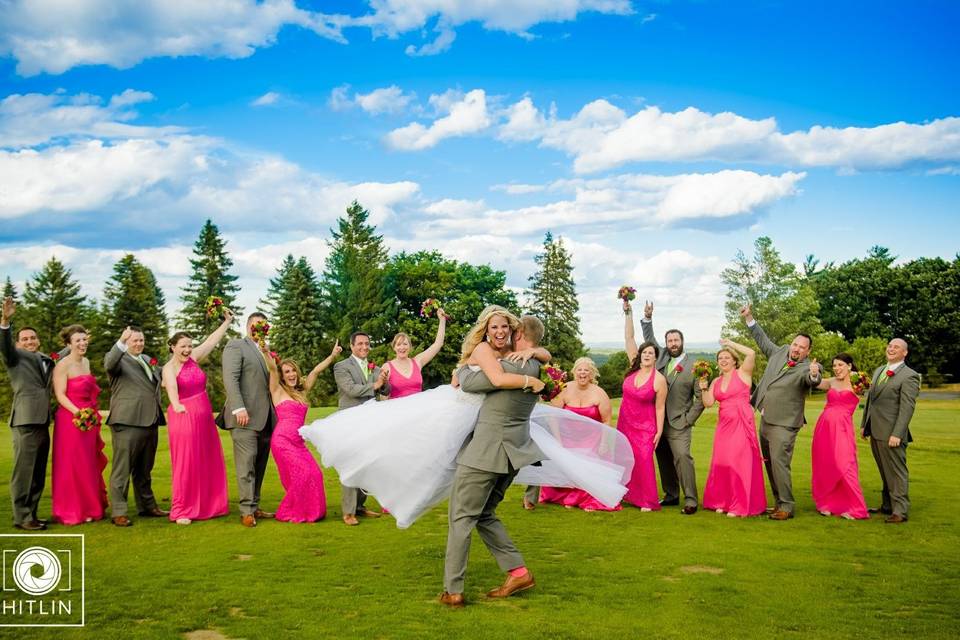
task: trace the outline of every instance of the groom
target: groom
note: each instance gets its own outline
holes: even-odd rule
[[[497,389],[482,372],[463,368],[457,373],[463,391],[487,394],[481,407],[474,432],[457,457],[457,467],[449,504],[449,526],[445,560],[444,590],[440,602],[451,607],[464,606],[463,589],[472,531],[476,527],[481,538],[500,566],[508,575],[503,585],[489,592],[487,597],[500,598],[534,587],[534,578],[526,568],[523,558],[494,512],[520,468],[541,461],[545,457],[529,436],[529,418],[539,396],[522,389]],[[532,316],[522,316],[520,328],[514,333],[514,345],[517,351],[537,346],[543,337],[544,327],[540,320]],[[502,361],[503,371],[531,376],[538,383],[540,363],[532,359],[522,364]]]

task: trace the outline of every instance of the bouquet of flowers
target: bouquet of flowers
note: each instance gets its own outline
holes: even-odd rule
[[[693,366],[693,373],[695,378],[706,378],[708,379],[714,376],[714,365],[706,360],[697,360]]]
[[[544,387],[539,396],[545,401],[549,402],[553,399],[562,391],[566,384],[568,376],[567,372],[555,367],[547,365],[541,370],[540,379],[544,383]]]
[[[850,376],[850,382],[856,395],[863,396],[870,387],[871,385],[870,377],[859,371],[851,371]]]
[[[428,298],[421,304],[420,315],[423,318],[428,318],[439,313],[442,306],[439,300],[432,298]],[[451,320],[450,316],[444,313],[444,318],[447,320]]]
[[[86,432],[100,424],[100,412],[93,408],[82,408],[75,413],[72,421],[75,427],[82,431]]]
[[[258,342],[263,348],[265,345],[266,339],[269,333],[270,325],[263,319],[257,321],[252,325],[250,333],[251,333],[251,338]]]
[[[207,298],[206,307],[206,313],[207,317],[212,317],[221,313],[224,305],[224,302],[222,298],[215,296],[211,296]]]
[[[628,301],[633,301],[636,297],[636,289],[627,285],[623,285],[618,291],[617,298],[623,300]]]

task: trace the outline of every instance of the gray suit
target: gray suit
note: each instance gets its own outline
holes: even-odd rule
[[[467,392],[486,393],[472,436],[468,438],[457,458],[458,463],[449,503],[449,525],[445,561],[444,589],[449,593],[462,593],[472,532],[474,527],[503,572],[525,565],[524,561],[495,512],[507,489],[520,468],[543,460],[545,456],[529,437],[529,418],[539,396],[519,390],[496,389],[482,372],[463,368],[457,373],[462,389]],[[521,367],[518,363],[501,362],[506,372],[538,376],[540,364],[535,360],[531,360]]]
[[[14,330],[12,326],[0,329],[0,349],[8,374],[13,393],[11,415],[9,419],[13,444],[14,460],[10,489],[15,524],[25,524],[37,519],[37,508],[44,488],[50,443],[49,429],[50,415],[50,395],[54,363],[52,359],[43,354],[16,348],[13,339]]]
[[[920,375],[905,364],[901,364],[891,378],[886,376],[887,365],[882,366],[874,372],[873,385],[868,392],[861,424],[864,434],[870,436],[871,448],[883,482],[882,497],[882,508],[905,518],[909,517],[908,472],[906,464],[906,451],[908,443],[912,441],[909,424],[914,412],[920,389]],[[891,435],[901,439],[899,447],[890,447],[888,442]]]
[[[685,352],[677,363],[672,373],[667,372],[672,356],[662,347],[655,367],[667,380],[668,392],[665,409],[665,420],[663,436],[657,446],[656,453],[665,502],[672,502],[679,499],[680,484],[683,490],[685,506],[698,506],[698,496],[694,463],[691,452],[692,428],[704,409],[701,397],[702,393],[694,377],[692,360]],[[644,340],[653,342],[659,346],[654,333],[652,322],[641,321]]]
[[[360,405],[380,395],[389,394],[389,383],[382,386],[379,390],[375,391],[373,386],[381,372],[380,367],[376,367],[371,371],[363,372],[353,355],[334,364],[334,375],[338,390],[338,408],[342,410]],[[361,488],[349,487],[341,484],[341,499],[342,515],[354,515],[358,512],[364,512],[366,495]]]
[[[217,425],[230,432],[233,443],[241,515],[252,515],[259,509],[260,493],[269,457],[271,436],[277,419],[271,396],[269,384],[269,371],[263,354],[255,342],[249,338],[231,339],[224,348],[222,359],[223,380],[226,396],[224,409],[216,419]],[[237,425],[235,412],[245,408],[249,417],[248,425],[244,426]]]
[[[115,344],[104,357],[104,366],[109,378],[111,389],[110,410],[106,423],[111,427],[113,456],[109,487],[112,517],[124,516],[128,513],[127,496],[132,476],[135,501],[140,513],[158,508],[152,488],[151,474],[154,466],[158,441],[158,426],[166,424],[161,405],[161,368],[149,364],[150,357],[144,354],[136,358]]]
[[[797,434],[805,422],[804,407],[806,397],[810,389],[820,384],[823,375],[809,375],[809,361],[806,357],[789,367],[789,345],[777,346],[768,337],[757,322],[750,327],[751,334],[768,360],[767,367],[751,398],[752,405],[761,413],[760,444],[768,477],[778,510],[793,513],[795,501],[792,492],[791,464]]]

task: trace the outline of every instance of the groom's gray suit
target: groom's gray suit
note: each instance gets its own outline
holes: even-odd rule
[[[483,373],[464,367],[457,372],[462,391],[487,394],[482,404],[472,436],[466,441],[457,458],[458,463],[449,504],[449,526],[445,560],[444,590],[451,594],[463,593],[472,530],[476,527],[481,538],[504,572],[524,565],[524,561],[495,512],[507,489],[520,468],[544,460],[544,455],[529,436],[529,417],[538,399],[536,394],[518,390],[497,389]],[[522,375],[539,376],[540,362],[530,359],[525,365],[502,361],[503,371]]]
[[[222,360],[223,381],[226,394],[225,406],[217,419],[217,424],[230,432],[233,442],[241,515],[253,515],[259,508],[260,493],[269,457],[271,435],[277,419],[270,392],[268,367],[263,354],[255,342],[248,337],[230,340],[224,349]],[[247,426],[238,426],[235,413],[244,408],[250,417]]]

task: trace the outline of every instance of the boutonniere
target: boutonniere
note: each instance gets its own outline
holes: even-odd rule
[[[797,362],[793,360],[788,360],[786,364],[786,365],[788,368],[792,368],[796,366],[797,364]]]
[[[674,373],[679,373],[683,372],[684,369],[682,365],[678,364],[679,365],[676,365],[674,369]]]
[[[55,362],[59,360],[61,356],[60,356],[59,352],[53,352],[49,354],[49,358]]]
[[[376,363],[371,361],[372,362],[368,362],[367,367],[368,371],[373,372],[377,366]]]
[[[887,369],[885,373],[888,378],[892,377],[895,375],[895,371]]]
[[[157,358],[153,357],[149,359],[149,366],[154,367],[158,365],[158,361]]]

